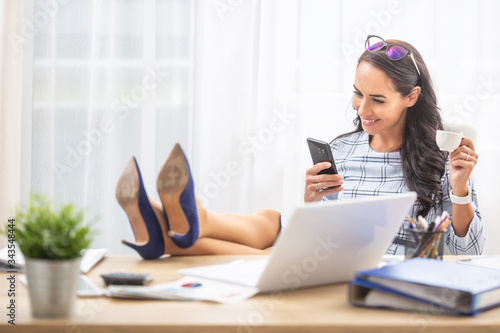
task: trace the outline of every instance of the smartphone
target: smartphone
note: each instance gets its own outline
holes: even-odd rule
[[[307,141],[312,159],[313,163],[316,164],[322,162],[331,162],[331,167],[321,170],[318,174],[338,174],[335,164],[333,156],[330,145],[326,142],[308,137]],[[329,187],[323,189],[334,188],[340,186],[340,185]]]
[[[335,164],[330,145],[326,142],[315,139],[309,137],[307,140],[311,156],[314,164],[322,162],[331,162],[331,167],[326,169],[321,170],[318,174],[338,174]]]

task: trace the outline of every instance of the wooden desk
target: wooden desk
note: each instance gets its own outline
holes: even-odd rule
[[[8,288],[7,273],[0,273],[1,320],[0,325],[0,332],[90,332],[94,333],[109,332],[140,332],[144,333],[169,332],[227,332],[244,333],[297,331],[302,332],[415,332],[491,332],[500,333],[500,307],[482,313],[475,317],[451,317],[414,313],[352,307],[347,302],[347,284],[340,284],[265,295],[258,295],[248,300],[234,304],[221,304],[205,302],[157,301],[108,298],[78,298],[74,315],[66,319],[41,319],[31,317],[27,292],[17,276],[16,297],[16,326],[9,325],[6,308],[8,300],[6,296]],[[187,267],[228,262],[242,256],[217,256],[169,257],[151,261],[143,261],[137,256],[109,256],[86,275],[100,286],[105,287],[99,274],[114,271],[126,271],[150,273],[154,274],[153,283],[162,283],[178,279],[177,269]]]

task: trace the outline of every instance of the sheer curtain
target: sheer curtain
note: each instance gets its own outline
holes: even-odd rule
[[[25,7],[21,1],[1,1],[0,8],[0,122],[0,203],[0,225],[3,226],[12,215],[12,208],[19,203],[21,195],[21,138],[22,116],[23,60],[23,45],[16,42],[17,38],[22,36],[22,19]],[[0,238],[0,247],[2,242]]]
[[[367,33],[407,40],[419,49],[431,70],[445,121],[472,124],[478,129],[477,149],[481,157],[476,173],[482,214],[491,240],[500,231],[493,221],[499,216],[493,209],[499,176],[493,166],[498,164],[499,149],[493,136],[499,112],[494,111],[500,96],[500,71],[496,52],[499,46],[491,42],[494,32],[500,28],[495,16],[500,6],[495,1],[352,1],[184,0],[173,1],[79,0],[50,2],[34,1],[34,24],[37,30],[34,40],[31,171],[31,189],[86,206],[90,216],[100,216],[94,224],[101,231],[93,246],[108,248],[112,254],[130,251],[120,244],[121,239],[134,240],[129,223],[114,196],[116,181],[131,155],[137,156],[148,194],[156,200],[156,175],[175,142],[180,142],[190,162],[199,199],[212,211],[247,213],[263,208],[276,208],[287,214],[302,201],[305,171],[311,164],[305,138],[311,136],[327,141],[350,129],[354,116],[350,104],[355,67]],[[492,252],[500,252],[490,241],[487,248]]]
[[[134,155],[138,160],[147,190],[155,197],[155,175],[175,141],[181,142],[189,155],[193,145],[192,133],[193,111],[192,95],[193,87],[193,67],[194,1],[80,1],[58,3],[48,14],[44,1],[35,1],[35,17],[47,13],[48,20],[40,29],[35,41],[33,112],[33,150],[32,187],[34,191],[48,193],[61,200],[75,202],[88,209],[88,217],[96,217],[95,226],[100,232],[93,246],[108,248],[113,254],[126,250],[120,244],[121,239],[134,240],[128,220],[116,201],[114,194],[116,183],[127,161]]]

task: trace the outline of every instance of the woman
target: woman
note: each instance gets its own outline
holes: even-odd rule
[[[452,254],[481,254],[484,246],[483,229],[471,174],[478,158],[471,139],[463,138],[459,148],[449,154],[440,151],[435,142],[436,131],[443,128],[435,94],[427,67],[417,50],[408,43],[395,40],[385,41],[377,36],[367,36],[366,50],[359,59],[354,82],[354,93],[352,104],[358,115],[354,121],[356,129],[333,140],[331,145],[339,175],[318,175],[319,171],[329,166],[326,162],[315,165],[306,172],[305,201],[332,200],[415,191],[419,196],[410,214],[415,218],[420,215],[432,221],[446,209],[452,217],[452,223],[447,229],[446,244]],[[403,226],[388,251],[389,254],[403,253],[403,247],[398,245],[397,239],[405,239]],[[337,185],[341,187],[325,189]]]
[[[319,163],[306,171],[305,202],[351,198],[416,191],[418,199],[410,214],[415,218],[420,215],[433,220],[445,210],[451,213],[452,223],[448,228],[446,242],[452,254],[480,254],[484,246],[483,230],[471,175],[478,158],[472,140],[464,138],[458,148],[448,156],[439,150],[435,142],[436,130],[442,129],[442,123],[428,70],[417,50],[405,42],[391,41],[387,43],[377,36],[369,36],[366,43],[367,49],[360,57],[355,75],[353,105],[358,115],[354,122],[356,130],[338,137],[331,143],[339,175],[318,175],[318,172],[328,167],[327,163]],[[278,211],[267,209],[246,215],[207,212],[196,200],[188,162],[180,147],[176,145],[159,173],[157,185],[161,202],[156,202],[147,196],[136,160],[131,159],[119,180],[116,192],[117,198],[130,220],[136,239],[136,244],[124,242],[138,251],[144,259],[153,259],[165,254],[263,254],[268,252],[281,229],[281,217]],[[389,255],[403,252],[397,241],[388,250]],[[395,239],[405,239],[403,226]],[[331,189],[327,187],[341,185]]]

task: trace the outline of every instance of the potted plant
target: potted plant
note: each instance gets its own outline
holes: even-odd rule
[[[31,194],[28,205],[23,209],[17,208],[15,213],[16,223],[14,234],[19,247],[25,258],[26,264],[26,270],[32,315],[38,317],[63,317],[71,315],[75,301],[80,269],[80,262],[83,250],[89,247],[93,238],[93,231],[84,222],[84,211],[76,208],[73,203],[63,204],[58,207],[50,200],[40,194]]]

